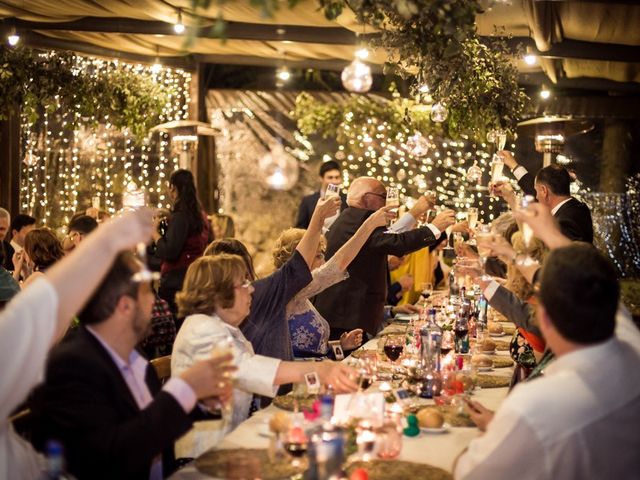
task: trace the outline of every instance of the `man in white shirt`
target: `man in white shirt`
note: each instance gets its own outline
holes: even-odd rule
[[[65,445],[69,471],[80,478],[104,479],[121,478],[139,478],[162,479],[175,468],[174,442],[192,426],[190,415],[198,400],[213,397],[230,398],[232,389],[229,375],[233,369],[230,355],[197,363],[161,386],[154,369],[134,348],[148,333],[155,296],[148,281],[135,282],[134,277],[142,267],[132,253],[122,252],[117,258],[101,284],[78,315],[80,326],[51,351],[47,365],[45,383],[34,392],[31,404],[34,417],[33,441],[36,448],[42,448],[47,439],[56,438]]]
[[[614,337],[615,319],[619,296],[619,288],[614,268],[594,247],[584,244],[574,244],[551,251],[542,270],[537,314],[539,325],[547,344],[558,358],[545,369],[544,377],[516,386],[493,417],[491,413],[474,402],[470,402],[471,415],[476,419],[483,417],[488,424],[485,434],[471,442],[468,449],[460,456],[454,470],[455,478],[473,479],[496,478],[547,479],[636,478],[640,469],[640,434],[638,430],[638,413],[640,409],[640,355],[629,345]]]

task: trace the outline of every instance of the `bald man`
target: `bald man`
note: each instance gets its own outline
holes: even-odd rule
[[[431,224],[402,233],[385,233],[385,227],[376,229],[348,268],[349,278],[325,290],[316,297],[315,306],[331,325],[331,339],[339,339],[344,333],[360,327],[370,335],[375,335],[382,326],[387,288],[387,255],[401,256],[428,246],[435,245],[444,238],[442,231],[454,223],[454,213],[449,210],[438,214]],[[326,257],[330,258],[344,245],[371,214],[384,206],[386,201],[386,188],[380,181],[371,177],[358,177],[350,186],[347,197],[347,208],[343,210],[326,235],[327,241]]]

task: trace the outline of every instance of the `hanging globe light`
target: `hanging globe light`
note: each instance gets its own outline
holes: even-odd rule
[[[285,150],[280,143],[276,143],[259,161],[259,168],[265,174],[264,181],[269,187],[276,190],[288,190],[294,186],[298,179],[299,171],[297,160]]]
[[[410,136],[407,140],[406,144],[407,150],[412,156],[418,157],[422,157],[428,154],[429,148],[429,144],[427,139],[419,132],[415,132],[414,135]]]
[[[439,123],[444,122],[448,116],[448,112],[446,106],[441,102],[437,102],[432,106],[431,110],[431,114],[430,116],[432,121]]]
[[[466,178],[469,183],[479,183],[481,179],[483,173],[482,169],[478,166],[476,161],[474,161],[473,165],[467,170],[466,174]]]
[[[362,93],[369,91],[373,81],[370,67],[356,58],[355,60],[342,70],[341,78],[343,85],[348,91]]]

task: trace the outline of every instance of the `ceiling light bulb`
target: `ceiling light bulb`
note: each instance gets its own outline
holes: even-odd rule
[[[291,73],[290,72],[286,66],[279,68],[276,73],[276,77],[280,80],[284,81],[288,81],[291,77]]]
[[[546,87],[545,87],[544,86],[540,92],[540,96],[541,98],[546,100],[547,99],[550,97],[551,93]]]
[[[176,34],[180,34],[184,33],[185,29],[185,27],[183,23],[182,22],[182,15],[180,9],[178,12],[177,22],[176,22],[173,27],[174,31]]]
[[[16,46],[18,43],[20,39],[20,36],[15,33],[13,33],[7,37],[8,42],[10,46]]]
[[[357,50],[356,49],[355,55],[358,59],[363,60],[367,59],[369,55],[369,52],[367,48],[366,47],[362,47]]]
[[[526,64],[532,66],[536,64],[538,59],[537,55],[536,55],[532,53],[529,53],[524,56],[524,60]]]
[[[162,65],[159,60],[160,59],[156,59],[155,63],[152,65],[151,69],[152,73],[157,74],[162,70]]]

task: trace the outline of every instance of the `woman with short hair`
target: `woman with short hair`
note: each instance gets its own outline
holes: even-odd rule
[[[316,372],[321,383],[330,385],[338,391],[352,391],[357,388],[350,376],[353,372],[350,367],[337,362],[290,362],[255,354],[252,345],[238,328],[248,315],[254,290],[248,278],[248,273],[243,259],[236,255],[221,254],[214,256],[204,256],[194,262],[188,269],[182,290],[175,296],[180,313],[185,319],[174,343],[171,361],[172,375],[178,375],[199,360],[211,357],[217,347],[232,350],[234,362],[238,368],[235,378],[232,417],[225,419],[225,432],[232,430],[240,423],[248,418],[254,393],[274,397],[279,385],[305,382],[304,374]],[[204,436],[193,444],[187,456],[195,457],[215,444],[214,435]]]

